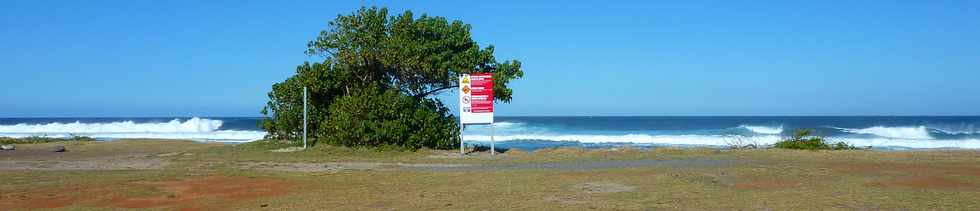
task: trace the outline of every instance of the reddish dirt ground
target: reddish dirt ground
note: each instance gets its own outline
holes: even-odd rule
[[[890,163],[865,163],[863,164],[836,164],[831,168],[837,171],[845,173],[858,174],[875,177],[883,177],[881,181],[866,183],[865,186],[872,187],[902,187],[915,188],[938,189],[955,189],[976,190],[980,189],[980,185],[957,179],[955,177],[963,176],[970,177],[980,177],[980,167],[970,166],[952,166],[913,164]]]
[[[847,173],[870,174],[940,174],[951,175],[974,176],[980,177],[980,166],[961,166],[913,164],[891,163],[861,163],[859,164],[843,163],[832,165],[833,169],[838,171]]]
[[[136,182],[110,186],[83,188],[58,188],[34,190],[23,192],[0,193],[0,210],[15,209],[55,208],[76,205],[102,207],[137,208],[172,207],[184,210],[194,210],[205,209],[199,205],[214,204],[224,204],[231,202],[283,195],[294,184],[277,179],[219,176],[208,176],[175,181],[153,182]],[[133,190],[146,190],[146,194],[139,194],[139,196],[127,196],[126,192]]]
[[[976,189],[976,186],[973,184],[953,179],[951,179],[939,176],[922,176],[918,177],[905,177],[889,180],[882,182],[869,183],[865,186],[874,187],[899,187],[918,188],[941,189]]]
[[[0,197],[0,210],[15,209],[29,209],[52,208],[64,207],[71,205],[74,201],[74,197],[67,195],[61,195],[50,193],[48,192],[63,192],[61,191],[30,191],[32,192],[12,193],[3,193]]]
[[[735,182],[735,189],[752,190],[776,190],[794,188],[799,186],[800,182],[795,181],[783,180],[755,180],[757,181],[743,182]]]

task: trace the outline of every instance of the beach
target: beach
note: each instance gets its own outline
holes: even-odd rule
[[[590,149],[575,147],[548,148],[531,151],[512,149],[492,157],[487,152],[474,152],[461,157],[456,150],[385,151],[326,146],[319,146],[303,151],[281,150],[281,146],[263,143],[229,144],[174,140],[126,139],[112,141],[62,142],[17,145],[17,151],[0,151],[0,209],[108,209],[127,208],[203,210],[216,209],[322,209],[345,210],[365,209],[430,210],[561,209],[565,210],[714,209],[808,209],[816,207],[832,209],[923,209],[968,210],[980,209],[980,165],[980,152],[966,149],[885,151],[877,150],[809,151],[772,149],[662,148],[615,147]],[[55,145],[65,146],[66,152],[50,152]]]

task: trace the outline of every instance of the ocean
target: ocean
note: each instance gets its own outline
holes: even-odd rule
[[[724,147],[734,143],[768,145],[792,133],[797,128],[812,128],[815,135],[825,136],[832,141],[843,141],[860,147],[871,146],[875,149],[924,149],[947,148],[980,149],[980,116],[802,116],[798,117],[750,116],[738,116],[710,117],[706,116],[648,117],[595,117],[576,116],[572,117],[497,117],[493,132],[496,146],[529,150],[565,146],[594,148],[623,146],[644,147],[674,146],[679,147]],[[0,136],[11,137],[41,136],[56,137],[66,137],[74,135],[95,137],[100,140],[110,140],[122,138],[158,138],[239,143],[260,139],[266,134],[257,127],[261,118],[217,117],[167,117],[163,118],[0,118]],[[468,145],[476,144],[485,145],[489,144],[491,132],[490,125],[470,125],[463,131],[464,139]]]
[[[111,117],[113,118],[0,118],[0,136],[11,137],[24,137],[33,136],[56,137],[87,136],[102,140],[110,140],[124,138],[188,139],[190,140],[224,142],[235,143],[252,141],[263,138],[265,134],[258,126],[262,118],[218,117],[208,117],[204,118],[192,117],[129,118]]]

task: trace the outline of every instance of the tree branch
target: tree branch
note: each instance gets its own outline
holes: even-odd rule
[[[457,85],[451,85],[453,86],[448,86],[442,87],[432,90],[423,93],[417,94],[413,97],[417,98],[421,98],[439,91],[451,88],[456,88],[459,86]]]

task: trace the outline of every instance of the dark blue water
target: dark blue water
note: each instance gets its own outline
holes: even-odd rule
[[[637,146],[725,146],[737,141],[771,144],[799,129],[811,129],[814,135],[824,136],[834,141],[844,141],[855,145],[894,148],[980,148],[980,116],[826,116],[804,117],[795,116],[779,117],[730,117],[690,116],[684,117],[496,117],[495,138],[503,147],[532,148],[562,146],[603,147],[626,144]],[[488,144],[491,132],[488,126],[468,126],[464,133],[464,139],[479,144]]]
[[[610,132],[614,133],[633,132],[664,134],[744,134],[745,130],[740,130],[739,126],[758,126],[784,129],[782,134],[790,134],[795,129],[812,129],[817,135],[831,136],[848,135],[853,134],[836,128],[843,128],[860,129],[878,126],[883,127],[926,127],[930,133],[940,139],[971,138],[977,138],[980,131],[980,116],[938,116],[934,117],[882,116],[828,116],[806,117],[734,117],[728,116],[716,117],[700,116],[698,117],[497,117],[497,123],[520,123],[527,127],[536,127],[568,131]]]
[[[800,128],[812,129],[815,134],[861,146],[904,148],[980,148],[980,117],[976,116],[828,116],[806,117],[698,117],[496,117],[494,140],[503,147],[530,149],[564,146],[595,147],[605,147],[626,145],[641,146],[698,146],[723,147],[734,141],[770,144]],[[206,140],[247,141],[263,138],[264,133],[258,128],[259,118],[223,117],[192,118],[186,117],[163,117],[159,118],[0,118],[0,136],[18,137],[35,135],[52,136],[83,135],[109,139],[116,138],[164,138]],[[470,144],[489,144],[491,132],[489,125],[467,126],[463,138]]]

